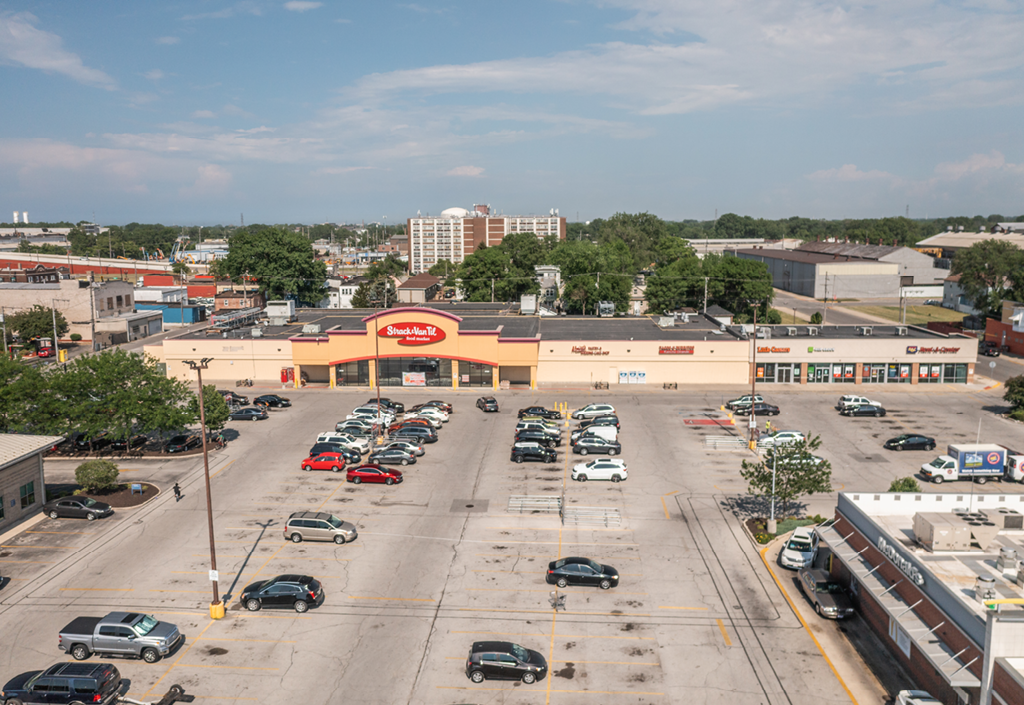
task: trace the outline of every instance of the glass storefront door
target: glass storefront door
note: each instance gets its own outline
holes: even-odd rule
[[[462,360],[458,362],[459,368],[459,383],[460,387],[491,387],[493,384],[493,377],[492,366],[490,365]]]

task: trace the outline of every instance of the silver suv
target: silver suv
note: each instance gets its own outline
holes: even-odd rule
[[[288,519],[284,528],[284,539],[297,543],[304,540],[323,541],[332,541],[338,544],[344,544],[357,538],[358,534],[356,526],[329,513],[304,511],[293,513]]]

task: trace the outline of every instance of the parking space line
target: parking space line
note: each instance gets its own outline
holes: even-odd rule
[[[583,661],[577,660],[573,661],[560,659],[556,659],[552,662],[557,663],[590,664],[624,665],[647,666],[660,666],[660,662],[631,662],[609,661]],[[464,659],[466,657],[460,657]]]
[[[207,637],[203,637],[203,640],[208,641],[240,642],[247,643],[251,642],[254,643],[279,643],[292,644],[297,643],[296,641],[276,640],[254,639],[241,639],[229,638]]]
[[[465,591],[484,591],[507,592],[536,592],[549,593],[550,591],[546,589],[527,589],[505,588],[464,588]],[[649,594],[645,592],[637,592],[621,591],[615,590],[614,595],[623,595],[644,596]],[[679,608],[682,609],[701,609],[699,608]]]
[[[10,560],[0,559],[0,563],[11,564],[46,564],[48,565],[54,563],[51,561],[36,561],[14,560]]]
[[[528,571],[513,571],[501,570],[479,569],[475,569],[471,572],[478,573],[493,573],[516,574],[524,575],[535,574],[545,574],[548,572],[544,570]],[[643,578],[642,574],[619,573],[620,576],[625,577],[632,577]]]
[[[181,664],[180,668],[200,668],[223,669],[266,671],[278,671],[278,668],[256,667],[237,666],[214,664]]]
[[[25,548],[48,549],[56,549],[77,550],[78,547],[74,546],[41,546],[25,544],[10,544],[6,545],[0,545],[0,548],[9,549]]]
[[[670,515],[665,499],[665,497],[674,495],[680,492],[680,490],[677,490],[666,494],[661,496],[661,501],[666,519],[670,519]]]
[[[706,611],[710,608],[705,607],[679,606],[659,606],[658,609],[675,610],[685,610],[702,611]]]
[[[549,693],[599,694],[604,695],[634,695],[663,696],[664,692],[624,691],[573,690],[567,689],[551,689]],[[507,688],[485,688],[462,686],[434,686],[438,689],[471,690],[475,691],[498,692],[514,692],[518,696],[530,694],[540,695],[542,691],[529,691],[525,689],[519,689],[513,690],[514,686]]]
[[[478,553],[474,556],[485,557],[505,557],[528,558],[549,558],[551,554],[538,555],[540,554],[525,554],[503,553]],[[608,560],[641,560],[641,557],[637,556],[608,556]]]
[[[428,602],[435,603],[438,601],[430,598],[410,598],[388,597],[355,596],[349,594],[348,599],[365,600],[396,601]]]
[[[515,613],[536,614],[547,614],[550,610],[510,609],[488,608],[457,608],[461,611],[482,612]],[[631,613],[609,612],[587,611],[567,611],[563,610],[563,613],[569,615],[595,615],[599,616],[636,617],[642,616],[649,617],[653,615],[646,613]]]
[[[23,533],[30,534],[43,534],[66,535],[91,535],[96,532],[73,532],[51,531],[40,531],[28,530]]]
[[[59,591],[134,591],[134,589],[126,588],[60,588]]]
[[[188,593],[209,594],[209,590],[178,590],[156,589],[150,589],[150,592],[165,593]]]
[[[610,639],[633,640],[656,640],[652,637],[626,636],[577,635],[553,635],[553,638],[578,639]],[[523,637],[524,636],[533,636],[538,637],[546,635],[541,634],[529,634],[498,632],[474,631],[450,631],[451,634],[482,635]]]
[[[724,640],[726,646],[732,646],[732,642],[729,636],[724,623],[722,619],[717,619],[716,621],[721,634]]]
[[[166,677],[180,662],[198,640],[202,638],[205,633],[217,620],[210,619],[208,623],[194,640],[188,643],[174,663],[169,666],[164,673],[143,696],[143,698],[148,697]]]
[[[317,511],[321,511],[327,503],[337,492],[342,487],[348,483],[341,481],[335,488],[324,500],[318,508]]]
[[[256,614],[246,610],[241,610],[237,611],[233,610],[233,614],[238,617],[252,619],[309,619],[312,617],[305,615],[286,616],[282,615],[268,615]]]
[[[217,476],[221,472],[229,467],[235,462],[236,462],[237,458],[230,461],[225,465],[219,469],[210,476],[211,479]]]
[[[590,694],[600,694],[617,695],[621,694],[626,695],[646,695],[650,696],[661,695],[665,694],[662,692],[626,691],[609,691],[587,690],[555,689],[550,692],[561,693]]]

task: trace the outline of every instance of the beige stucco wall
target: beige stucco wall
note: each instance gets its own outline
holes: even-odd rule
[[[143,347],[145,351],[166,364],[168,376],[191,382],[196,380],[196,374],[182,361],[187,360],[198,361],[205,357],[212,358],[203,374],[204,382],[226,381],[231,388],[235,380],[244,379],[266,382],[280,382],[281,367],[292,367],[292,343],[286,339],[226,339],[222,338],[196,339],[165,339],[162,344]]]
[[[914,331],[907,337],[888,336],[884,337],[868,336],[849,339],[806,338],[790,338],[779,336],[768,340],[758,339],[757,362],[802,362],[817,363],[838,362],[887,363],[891,362],[912,363],[973,363],[977,357],[977,347],[974,339],[960,338],[911,337]],[[922,352],[922,348],[945,349],[945,352]],[[789,350],[789,352],[766,352],[765,348],[780,350]],[[919,349],[916,353],[907,352],[910,347]]]
[[[118,281],[98,282],[91,286],[80,286],[89,283],[84,280],[61,280],[58,288],[51,284],[27,288],[10,288],[0,287],[0,303],[8,313],[29,309],[36,305],[55,307],[67,320],[69,328],[64,340],[73,333],[79,333],[85,341],[91,340],[92,330],[91,322],[95,316],[97,320],[134,311],[134,287],[128,282]],[[121,296],[121,306],[117,307],[117,296]],[[90,312],[93,302],[96,311]],[[93,291],[94,301],[89,296]]]
[[[45,502],[45,487],[41,454],[34,454],[0,470],[0,500],[3,504],[3,517],[0,521],[0,531],[30,515],[37,513]],[[24,508],[21,507],[20,494],[20,488],[30,482],[34,482],[34,491],[35,499],[34,503]],[[10,506],[13,500],[15,506]]]

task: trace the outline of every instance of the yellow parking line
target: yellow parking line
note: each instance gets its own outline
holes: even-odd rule
[[[507,553],[478,553],[474,556],[485,557],[506,557],[529,558],[549,558],[551,554],[529,554]],[[641,557],[637,556],[618,556],[614,557],[608,557],[609,560],[641,560]]]
[[[266,615],[253,613],[246,610],[247,611],[240,611],[233,613],[240,618],[259,619],[309,619],[312,617],[305,615],[286,616],[282,615]]]
[[[177,590],[155,589],[150,589],[150,592],[165,593],[188,593],[209,594],[209,591],[205,590]]]
[[[211,478],[215,477],[221,472],[231,466],[237,459],[237,458],[230,461],[225,465],[219,469],[210,476]]]
[[[704,607],[699,607],[677,606],[659,606],[658,609],[681,610],[706,611],[710,608]]]
[[[549,693],[601,694],[604,695],[648,695],[646,696],[665,695],[661,692],[625,691],[572,690],[568,689],[551,689]],[[514,692],[509,688],[485,688],[461,686],[434,686],[439,689],[467,690],[497,692]],[[536,695],[540,695],[542,691],[531,691],[524,689],[519,689],[515,691],[517,696],[531,694]]]
[[[250,642],[257,643],[281,643],[292,644],[297,643],[296,641],[276,640],[252,639],[236,639],[212,637],[203,637],[203,640],[210,641],[241,642],[246,643]]]
[[[660,662],[640,662],[600,661],[573,661],[558,659],[556,659],[552,662],[557,663],[590,664],[624,665],[647,666],[660,666]],[[464,659],[466,657],[460,657]]]
[[[547,614],[550,610],[509,609],[488,608],[457,608],[461,611],[484,612],[514,613],[537,614]],[[640,616],[649,617],[653,615],[645,613],[627,613],[607,612],[585,611],[563,611],[563,614],[578,615],[591,615],[606,616],[629,617],[636,617]]]
[[[716,621],[719,629],[724,640],[726,646],[731,646],[732,644],[731,640],[729,636],[724,623],[722,619],[717,619]]]
[[[438,601],[430,598],[408,598],[386,597],[356,596],[348,595],[349,599],[366,600],[397,601],[429,602],[433,603]]]
[[[465,591],[484,591],[507,592],[534,592],[549,593],[551,590],[543,589],[528,589],[506,588],[464,588]],[[645,592],[632,592],[615,590],[614,595],[638,595],[642,596],[649,594]]]
[[[60,588],[60,591],[134,591],[134,589],[122,588]]]
[[[654,637],[614,636],[580,635],[553,635],[553,638],[580,639],[611,639],[634,640],[654,640]],[[467,631],[451,631],[450,634],[465,634],[501,636],[510,636],[523,637],[523,634],[515,634],[499,632]],[[542,634],[530,635],[531,636],[546,636]]]
[[[485,530],[496,531],[502,530],[511,531],[559,531],[560,527],[520,527],[480,527]],[[630,529],[620,528],[593,528],[588,526],[587,531],[604,531],[613,532],[611,531],[626,532],[631,531]],[[614,544],[617,545],[631,545],[629,544]]]
[[[172,669],[176,667],[190,650],[197,640],[201,639],[205,633],[217,620],[210,619],[208,623],[199,634],[192,642],[188,643],[174,663],[169,666],[163,674],[143,696],[144,698],[150,695],[171,671]]]

